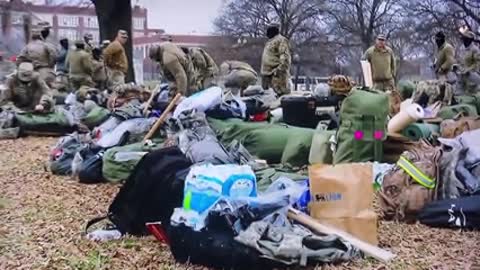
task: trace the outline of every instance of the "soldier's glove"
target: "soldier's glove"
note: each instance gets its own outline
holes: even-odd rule
[[[43,105],[39,104],[40,105],[36,105],[34,110],[36,111],[34,112],[43,112],[45,109]]]

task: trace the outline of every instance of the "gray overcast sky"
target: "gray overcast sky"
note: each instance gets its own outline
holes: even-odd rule
[[[213,32],[213,21],[218,14],[222,4],[222,0],[132,0],[132,3],[138,3],[142,6],[148,9],[149,28],[163,28],[167,33],[174,34],[189,34],[194,32],[198,34],[207,34]]]

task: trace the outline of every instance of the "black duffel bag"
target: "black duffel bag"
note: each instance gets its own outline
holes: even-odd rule
[[[480,195],[475,195],[477,196],[465,197],[455,199],[435,201],[427,205],[421,212],[418,217],[419,221],[423,224],[433,227],[446,228],[457,228],[480,229]]]

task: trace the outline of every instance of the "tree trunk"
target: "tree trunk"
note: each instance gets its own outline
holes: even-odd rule
[[[126,30],[129,34],[128,42],[125,44],[125,48],[129,64],[128,74],[125,81],[130,82],[135,81],[133,65],[133,49],[132,16],[131,0],[117,0],[113,1],[109,0],[92,0],[96,10],[100,31],[100,40],[104,40],[107,39],[113,41],[115,38],[119,29]]]

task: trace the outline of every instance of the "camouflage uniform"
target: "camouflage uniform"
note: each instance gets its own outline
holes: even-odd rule
[[[273,88],[278,95],[282,95],[290,93],[291,90],[288,82],[290,78],[291,57],[289,40],[279,34],[267,41],[263,52],[261,70],[263,89]]]
[[[245,90],[248,86],[256,84],[258,77],[257,73],[248,63],[237,61],[226,61],[220,65],[220,77],[223,82],[224,86],[228,88],[236,88],[242,91]]]
[[[53,86],[55,79],[54,67],[55,67],[57,57],[57,53],[55,48],[44,41],[39,39],[34,39],[25,46],[20,53],[17,58],[17,64],[25,62],[29,62],[33,63],[35,70],[39,73],[41,78],[51,87]]]
[[[207,52],[200,48],[190,48],[189,53],[196,73],[197,83],[200,89],[205,89],[209,87],[213,84],[214,77],[218,74],[218,67],[213,59]]]
[[[478,82],[476,82],[480,76],[480,49],[473,43],[468,47],[467,47],[464,53],[463,57],[462,66],[463,68],[461,77],[460,82],[462,88],[466,94],[476,94],[479,89]]]
[[[417,103],[421,105],[426,106],[430,105],[438,101],[441,101],[443,106],[449,106],[451,103],[453,95],[453,87],[448,83],[438,80],[428,80],[426,81],[422,81],[418,83],[417,88],[412,97],[414,103]]]
[[[443,81],[447,81],[448,76],[447,76],[450,71],[452,71],[452,67],[455,62],[455,51],[454,47],[450,44],[446,42],[438,49],[435,65],[435,72],[437,76],[438,79]]]
[[[46,112],[54,110],[54,102],[48,85],[42,80],[37,72],[34,72],[29,82],[25,82],[20,79],[18,73],[13,74],[8,78],[6,83],[7,89],[2,94],[2,106],[6,103],[14,106],[14,110],[27,111],[33,111],[36,105],[43,105]]]
[[[385,48],[379,48],[376,46],[371,46],[365,53],[362,58],[362,59],[370,62],[372,71],[373,87],[378,90],[385,91],[393,91],[395,88],[394,76],[396,72],[396,66],[395,57],[393,51],[390,47],[386,46]]]
[[[189,96],[197,91],[199,88],[196,83],[197,81],[195,77],[194,68],[192,63],[184,52],[177,46],[170,42],[165,42],[157,46],[151,47],[149,54],[151,59],[159,63],[164,76],[170,82],[170,92],[169,96],[172,98],[177,92],[185,96]]]
[[[67,71],[66,65],[68,50],[64,48],[62,48],[59,53],[57,60],[56,70],[57,74],[56,79],[56,89],[62,92],[69,92],[68,69]]]
[[[67,65],[69,72],[69,79],[71,84],[71,88],[76,92],[82,86],[94,87],[95,85],[92,79],[93,72],[93,68],[92,58],[89,53],[82,49],[77,49],[70,52],[68,56]]]
[[[125,77],[128,71],[128,61],[125,50],[122,44],[118,41],[114,41],[109,44],[107,48],[105,48],[103,52],[104,60],[105,65],[107,68],[109,82],[110,88],[112,85],[125,83]]]

